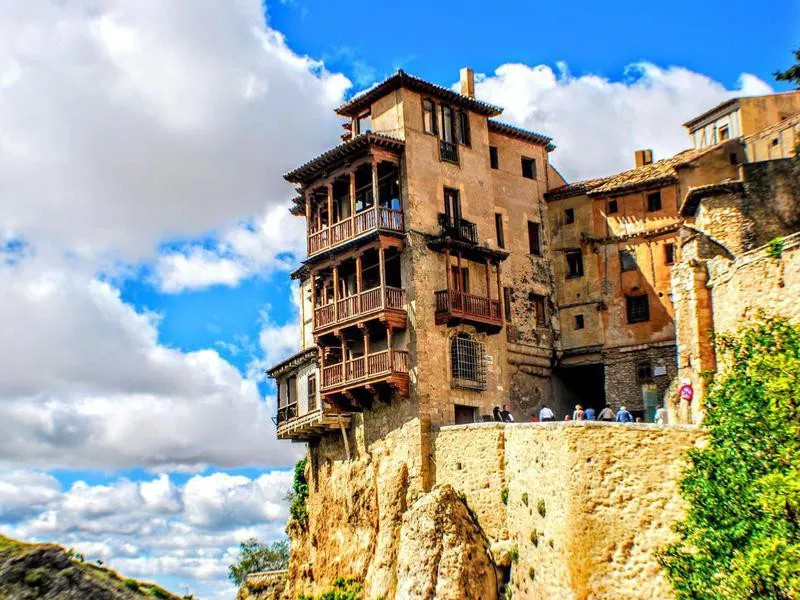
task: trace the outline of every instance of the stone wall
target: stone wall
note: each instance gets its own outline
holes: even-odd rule
[[[418,425],[413,419],[379,442],[365,443],[365,436],[353,436],[352,460],[346,461],[341,443],[330,441],[310,450],[313,458],[309,471],[312,481],[308,529],[292,528],[291,595],[322,592],[338,577],[352,577],[364,582],[365,599],[491,598],[504,581],[516,598],[562,598],[655,599],[672,597],[654,554],[671,539],[671,527],[684,510],[677,493],[677,481],[684,465],[683,452],[698,443],[702,433],[693,428],[595,423],[504,424],[488,423],[434,429],[431,440],[433,491],[425,493],[416,481],[408,445],[416,445]],[[373,426],[359,419],[355,430],[368,430]],[[402,419],[400,405],[391,409],[392,418]]]
[[[645,409],[644,402],[644,387],[655,389],[659,405],[677,374],[676,347],[675,342],[662,342],[664,343],[613,349],[604,352],[606,402],[615,410],[622,405],[637,414]],[[639,378],[638,367],[640,363],[650,364],[650,376]],[[643,419],[647,421],[651,415],[643,415]],[[655,372],[661,373],[661,367],[665,372],[656,376]]]
[[[273,571],[252,573],[247,576],[244,583],[237,594],[236,600],[289,600],[287,593],[287,579],[288,571],[283,570],[281,571]]]

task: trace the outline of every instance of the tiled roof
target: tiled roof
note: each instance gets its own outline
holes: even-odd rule
[[[740,98],[733,98],[723,102],[699,115],[689,120],[683,124],[684,127],[691,128],[715,113],[722,112],[737,105],[738,105]]]
[[[721,182],[700,186],[690,188],[680,208],[680,214],[683,216],[694,214],[701,200],[704,198],[722,194],[733,193],[737,193],[743,191],[744,187],[742,180],[730,180]]]
[[[546,146],[548,152],[554,150],[556,146],[551,143],[552,138],[539,133],[517,127],[491,119],[488,119],[488,127],[489,131],[501,134],[510,137]]]
[[[346,158],[358,153],[371,146],[376,146],[400,152],[404,146],[403,140],[382,134],[372,133],[364,133],[331,149],[284,175],[285,179],[292,183],[302,184],[318,176]]]
[[[469,109],[486,116],[495,116],[502,113],[502,108],[459,94],[449,89],[426,81],[408,74],[400,70],[378,84],[354,97],[336,109],[336,113],[342,116],[356,117],[371,105],[373,101],[399,88],[406,88],[423,93],[430,94],[456,105]]]
[[[792,127],[800,122],[800,112],[781,121],[747,136],[744,139],[747,143],[770,135]]]
[[[659,161],[607,177],[581,181],[556,188],[544,194],[548,201],[561,199],[584,194],[593,195],[602,195],[619,194],[639,189],[658,187],[677,181],[678,177],[676,169],[688,165],[694,160],[703,155],[713,151],[734,140],[728,140],[720,144],[700,149],[692,149],[683,151],[670,158]]]
[[[299,367],[316,358],[318,354],[318,350],[316,346],[312,346],[296,353],[267,370],[267,374],[271,377],[274,378]]]

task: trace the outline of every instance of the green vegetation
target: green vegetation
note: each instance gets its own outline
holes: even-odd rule
[[[290,503],[290,518],[305,529],[308,520],[307,505],[307,501],[309,490],[305,472],[308,460],[304,456],[295,466],[294,471],[293,486],[289,493],[288,499]]]
[[[139,582],[133,579],[129,579],[124,579],[122,583],[124,587],[132,591],[139,592]]]
[[[533,530],[530,535],[530,539],[532,544],[536,547],[538,547],[539,541],[539,533],[537,530]]]
[[[527,507],[529,502],[529,497],[527,492],[524,492],[521,497],[521,499],[524,505]]]
[[[509,491],[507,487],[504,487],[501,491],[501,499],[504,505],[508,505],[509,495]]]
[[[317,596],[312,596],[301,594],[298,596],[298,600],[363,600],[362,584],[355,580],[347,578],[339,578],[334,583],[331,589]]]
[[[543,519],[546,515],[546,505],[544,499],[540,499],[537,503],[537,511]]]
[[[677,526],[680,541],[662,551],[660,558],[680,599],[698,599],[721,600],[755,598],[793,600],[800,598],[800,468],[796,462],[800,452],[800,327],[783,320],[760,317],[759,321],[742,330],[735,336],[718,336],[716,345],[725,368],[714,382],[706,402],[707,412],[704,421],[709,437],[708,446],[689,451],[690,465],[681,483],[681,491],[689,506],[686,519]]]
[[[776,79],[780,81],[786,81],[794,84],[800,90],[800,49],[794,51],[795,64],[784,71],[778,71],[774,74]]]
[[[767,249],[767,254],[772,258],[777,259],[781,259],[782,257],[784,246],[784,239],[780,237],[772,239],[768,242]]]
[[[229,566],[229,577],[237,586],[241,586],[249,574],[258,572],[280,570],[288,568],[289,554],[289,545],[288,540],[280,540],[268,545],[263,544],[253,537],[240,544],[240,550],[236,562]]]
[[[520,557],[518,545],[514,545],[512,549],[510,550],[509,555],[510,558],[513,563],[517,563],[518,562]]]

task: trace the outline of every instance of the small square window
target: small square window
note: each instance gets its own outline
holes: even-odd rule
[[[490,165],[491,169],[499,169],[499,165],[498,148],[494,146],[489,146],[490,160]]]
[[[618,201],[616,200],[610,200],[608,204],[607,214],[616,214],[618,211]]]
[[[578,314],[576,315],[575,316],[575,328],[576,330],[583,329],[585,325],[584,324],[584,315],[582,314]]]
[[[650,361],[642,361],[637,364],[637,377],[639,381],[644,381],[648,380],[652,378],[652,369]]]
[[[536,179],[537,174],[536,171],[536,164],[535,159],[526,157],[521,157],[522,176],[529,179]]]
[[[739,164],[738,154],[734,152],[729,154],[729,158],[730,164],[735,166]]]
[[[574,209],[572,208],[567,208],[564,212],[565,220],[565,224],[571,224],[575,222],[575,218]]]
[[[629,324],[649,321],[649,300],[647,295],[643,295],[639,296],[626,297],[627,311],[627,318]]]
[[[772,146],[778,146],[779,144],[779,140],[778,138],[774,138],[772,141]]]
[[[675,245],[672,243],[668,243],[664,245],[665,259],[665,264],[670,265],[675,262]]]
[[[620,250],[619,253],[620,265],[621,271],[629,271],[637,269],[637,264],[636,257],[634,252],[630,250]]]
[[[658,191],[647,194],[647,212],[653,212],[661,210],[662,206],[661,198],[661,194],[660,190]]]
[[[567,277],[571,278],[574,277],[579,277],[583,276],[583,263],[581,250],[569,250],[566,252],[567,268]]]
[[[729,134],[729,130],[728,126],[724,126],[719,129],[719,140],[722,141],[729,139],[730,135]]]

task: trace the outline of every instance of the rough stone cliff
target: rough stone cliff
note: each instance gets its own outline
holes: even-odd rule
[[[135,600],[159,598],[167,600],[178,600],[178,597],[153,584],[123,578],[113,570],[77,560],[68,554],[62,547],[51,544],[27,544],[0,535],[0,600]]]

